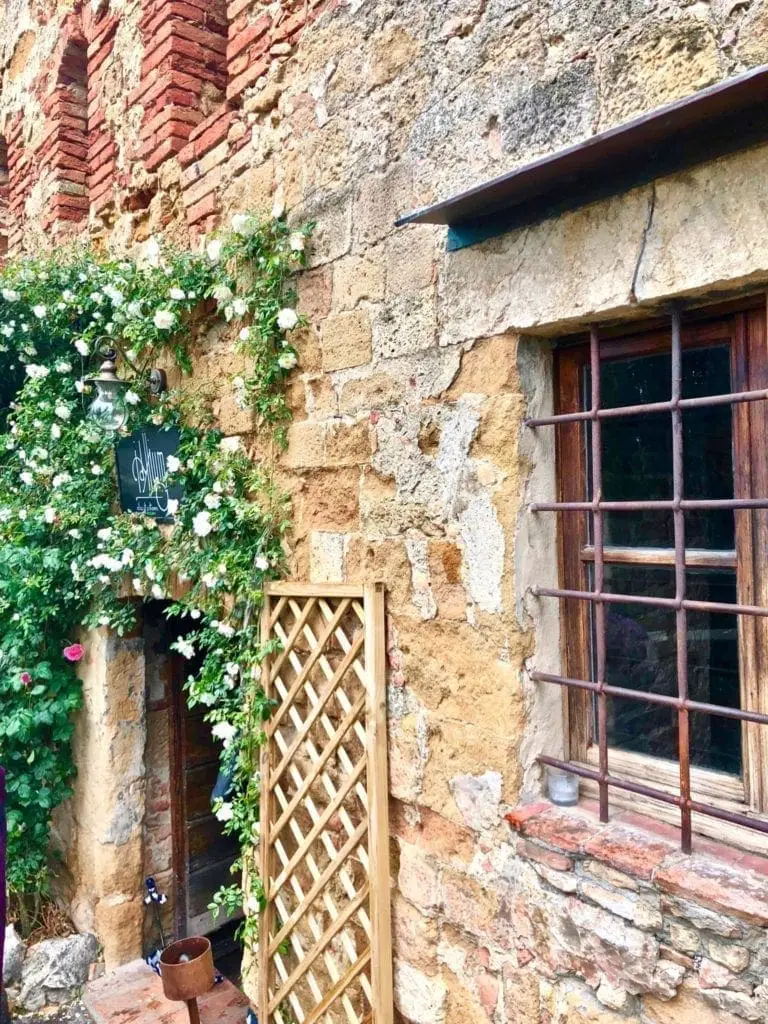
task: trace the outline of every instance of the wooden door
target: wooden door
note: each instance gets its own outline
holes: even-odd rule
[[[174,656],[172,669],[171,732],[171,778],[176,931],[178,936],[209,935],[227,925],[227,919],[220,917],[214,921],[207,907],[218,889],[237,881],[230,870],[239,853],[236,839],[223,834],[223,827],[211,810],[211,796],[218,776],[221,745],[211,734],[211,727],[205,720],[205,707],[188,708],[182,684],[189,671],[189,664]]]

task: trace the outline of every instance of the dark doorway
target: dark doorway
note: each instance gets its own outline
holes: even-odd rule
[[[166,604],[152,601],[145,609],[145,638],[148,665],[162,665],[162,685],[165,692],[164,710],[167,715],[172,881],[173,929],[175,936],[206,935],[211,939],[218,968],[235,982],[240,972],[241,949],[235,937],[240,918],[229,919],[222,916],[214,920],[208,908],[218,888],[238,882],[230,870],[239,853],[236,839],[224,834],[222,825],[213,814],[211,797],[218,776],[221,745],[212,735],[211,726],[204,720],[207,709],[201,706],[189,710],[184,689],[187,679],[198,667],[170,649],[175,640],[191,632],[189,623],[165,617]]]

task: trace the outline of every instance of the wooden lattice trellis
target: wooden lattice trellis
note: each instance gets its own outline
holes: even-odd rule
[[[389,1024],[392,1020],[392,974],[390,926],[387,789],[384,592],[382,586],[272,584],[266,590],[262,637],[279,639],[282,650],[266,659],[263,672],[264,689],[279,703],[267,727],[267,742],[262,752],[261,875],[266,887],[266,908],[261,916],[259,959],[260,1024],[364,1024]]]

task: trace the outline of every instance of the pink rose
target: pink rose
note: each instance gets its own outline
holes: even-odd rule
[[[84,647],[80,644],[73,644],[63,649],[62,653],[65,659],[70,662],[74,663],[78,662],[83,658],[85,651]]]
[[[21,683],[25,686],[29,686],[32,682],[32,678],[29,672],[22,672],[20,675],[20,679]]]

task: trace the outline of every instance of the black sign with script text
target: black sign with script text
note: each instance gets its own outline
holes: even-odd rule
[[[176,484],[169,486],[166,479],[168,471],[167,458],[177,454],[180,442],[180,432],[176,429],[167,430],[146,426],[119,442],[116,448],[118,478],[122,511],[145,514],[161,522],[173,522],[173,516],[169,511],[169,501],[180,501],[182,497],[182,488]]]

